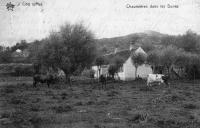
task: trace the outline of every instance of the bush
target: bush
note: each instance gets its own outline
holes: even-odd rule
[[[72,106],[68,105],[58,105],[60,106],[55,106],[51,109],[54,109],[57,113],[68,112],[72,111]]]
[[[32,76],[33,74],[33,68],[32,64],[15,63],[9,63],[11,64],[0,64],[0,70],[1,74],[0,75],[3,76]]]
[[[90,78],[94,78],[95,71],[92,69],[86,69],[82,72],[82,76],[84,76]]]
[[[14,68],[14,72],[15,76],[32,76],[33,74],[33,69],[31,67],[25,66],[17,66],[15,67]]]
[[[154,90],[150,87],[146,86],[143,86],[138,89],[141,91],[152,91]]]
[[[14,91],[14,89],[13,88],[8,86],[8,88],[7,86],[4,90],[5,93],[13,93]]]
[[[189,104],[185,104],[182,106],[186,109],[197,109],[199,107],[197,105],[190,103]]]
[[[189,79],[199,79],[200,77],[200,69],[198,65],[193,65],[191,66],[187,66],[186,69],[186,73]]]

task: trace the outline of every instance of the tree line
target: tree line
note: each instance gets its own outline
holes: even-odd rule
[[[101,54],[98,53],[95,43],[95,38],[93,33],[81,23],[76,24],[72,24],[66,23],[65,25],[61,26],[59,30],[51,32],[49,36],[41,40],[36,40],[30,43],[28,43],[24,40],[11,47],[7,47],[7,48],[3,50],[3,47],[0,47],[0,63],[9,63],[13,62],[11,54],[17,49],[23,50],[27,48],[30,53],[28,57],[25,61],[28,63],[34,63],[38,69],[42,67],[42,66],[56,70],[57,69],[62,69],[65,73],[67,79],[72,75],[80,74],[84,69],[89,68],[93,65],[97,65],[99,70],[103,64],[108,64]],[[188,30],[185,34],[177,36],[170,36],[170,35],[162,37],[159,47],[150,43],[152,42],[140,44],[144,50],[148,52],[147,56],[140,54],[132,54],[131,56],[133,64],[136,68],[141,65],[145,63],[152,65],[153,70],[160,66],[167,69],[169,73],[171,69],[174,66],[178,67],[180,71],[184,70],[188,78],[200,78],[200,62],[199,58],[200,50],[200,36],[190,30]],[[109,72],[113,77],[119,70],[122,66],[124,61],[124,57],[116,56],[109,63]],[[140,38],[137,38],[132,40],[134,42],[140,40]],[[135,73],[137,77],[137,69]]]
[[[135,76],[137,76],[137,67],[143,64],[150,64],[154,73],[163,73],[164,68],[165,69],[167,70],[167,76],[168,74],[170,78],[172,72],[174,71],[173,68],[175,68],[179,71],[175,73],[177,73],[178,77],[183,78],[195,79],[200,78],[200,36],[190,30],[188,30],[185,34],[177,36],[169,36],[169,35],[162,38],[160,43],[158,44],[160,45],[154,45],[150,42],[146,43],[141,43],[140,45],[147,53],[147,55],[146,55],[142,53],[131,53],[131,58],[132,62],[135,67]],[[121,66],[123,65],[124,61],[122,57],[118,56],[115,57],[111,59],[113,60],[109,62],[109,66],[108,72],[114,77],[118,72]],[[102,65],[107,64],[108,64],[108,63],[104,57],[100,56],[96,59],[96,65],[98,66],[99,72],[100,70]],[[140,40],[140,38],[138,37],[134,37],[132,42],[137,44]],[[185,76],[178,75],[181,73],[185,74],[183,75]]]

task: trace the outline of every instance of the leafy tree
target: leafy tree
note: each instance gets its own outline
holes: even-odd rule
[[[140,53],[134,54],[136,53],[132,54],[131,58],[132,60],[132,62],[136,69],[135,72],[135,76],[137,79],[137,70],[140,65],[144,64],[144,63],[146,60],[146,55],[142,53]]]
[[[182,50],[177,48],[177,47],[170,45],[162,49],[160,53],[161,57],[161,61],[160,59],[161,65],[162,65],[167,68],[168,72],[169,77],[170,75],[170,70],[172,65],[175,64],[175,63],[177,59],[177,56],[180,55],[178,54],[182,52]]]
[[[189,57],[188,62],[186,66],[186,71],[188,78],[193,79],[200,78],[200,67],[199,69],[200,65],[200,56],[196,54],[190,54],[192,53],[188,54],[188,59]]]
[[[111,63],[115,65],[116,65],[117,69],[118,69],[123,66],[124,60],[123,58],[119,56],[116,56],[112,59]]]
[[[84,69],[82,73],[82,75],[87,77],[90,78],[94,78],[95,71],[92,69]]]
[[[115,75],[118,71],[118,68],[115,64],[111,64],[108,69],[108,73],[112,76],[113,80]]]
[[[59,68],[63,70],[65,74],[67,80],[69,80],[69,78],[76,70],[77,72],[77,67],[81,67],[83,69],[86,67],[90,67],[90,66],[94,60],[95,56],[95,52],[94,37],[92,33],[88,30],[81,24],[69,25],[71,24],[65,24],[65,25],[61,27],[59,32],[52,32],[45,43],[45,44],[42,49],[41,49],[38,57],[41,62],[47,66],[49,66],[55,68]]]
[[[119,69],[123,66],[124,60],[123,58],[119,56],[116,56],[112,59],[111,64],[112,66],[111,67],[112,71],[111,69],[111,73],[113,70],[114,74],[112,72],[111,74],[113,77],[114,78],[113,74],[114,76],[118,71],[119,73]],[[114,73],[114,71],[115,71],[115,72]],[[118,77],[119,79],[119,76]]]
[[[41,45],[42,47],[42,41],[36,40],[32,42],[31,42],[29,46],[28,45],[28,49],[30,53],[29,57],[30,55],[30,57],[37,56],[35,55],[39,52]]]
[[[144,42],[141,44],[143,49],[148,52],[153,50],[154,48],[155,50],[155,47],[152,42]]]
[[[137,43],[140,39],[140,37],[139,36],[135,36],[131,38],[131,42],[133,43]]]
[[[166,36],[161,39],[161,43],[165,46],[172,45],[176,45],[177,39],[175,36]]]
[[[12,62],[12,55],[11,57],[12,52],[8,49],[5,51],[1,51],[0,54],[0,63],[8,63]]]
[[[0,46],[0,52],[2,52],[4,48],[3,46]]]
[[[105,45],[101,48],[101,52],[104,54],[108,52],[108,50],[106,46]]]
[[[158,50],[154,50],[150,52],[149,53],[147,57],[147,63],[149,63],[152,67],[152,69],[155,73],[155,68],[161,65],[160,58],[160,51]]]
[[[190,56],[190,54],[182,50],[178,52],[177,51],[176,58],[174,64],[175,65],[179,68],[179,71],[178,72],[182,71],[183,73],[183,70],[188,64],[190,60],[189,54]]]
[[[20,43],[18,43],[12,47],[11,46],[12,51],[14,51],[18,49],[23,50],[27,48],[28,48],[28,44],[26,40],[21,40]]]
[[[198,46],[198,38],[197,34],[193,32],[190,30],[189,30],[182,36],[181,36],[177,42],[177,47],[182,48],[186,51],[191,52],[193,52],[197,50]]]

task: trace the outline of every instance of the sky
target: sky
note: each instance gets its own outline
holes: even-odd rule
[[[42,39],[48,36],[49,32],[54,31],[52,30],[58,31],[60,26],[67,22],[73,24],[81,22],[89,29],[93,32],[96,38],[107,38],[120,36],[127,35],[132,33],[143,32],[147,30],[151,30],[156,31],[163,33],[172,35],[183,34],[190,29],[196,33],[200,34],[200,4],[199,0],[0,0],[0,45],[11,46],[23,39],[27,40],[28,42]],[[6,5],[9,1],[10,2],[15,5],[13,11],[7,10]],[[148,6],[148,8],[126,8],[131,5],[132,6],[139,5]],[[178,8],[168,8],[167,6],[168,4],[173,5],[178,5]],[[159,8],[150,8],[150,5],[157,5]],[[37,2],[41,5],[37,5],[33,6],[32,4]],[[165,8],[160,8],[160,5],[165,5]]]

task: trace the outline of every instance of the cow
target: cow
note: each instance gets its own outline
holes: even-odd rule
[[[102,85],[102,89],[105,85],[106,88],[107,78],[107,77],[102,74],[101,76],[100,74],[99,80]]]
[[[51,74],[45,75],[39,74],[35,74],[33,77],[33,86],[36,87],[37,83],[46,83],[49,89],[50,83],[53,83],[55,79],[55,77]]]
[[[151,86],[152,84],[156,84],[155,83],[160,85],[162,83],[166,83],[164,84],[169,85],[168,82],[169,77],[162,74],[149,74],[147,78],[147,86]]]

